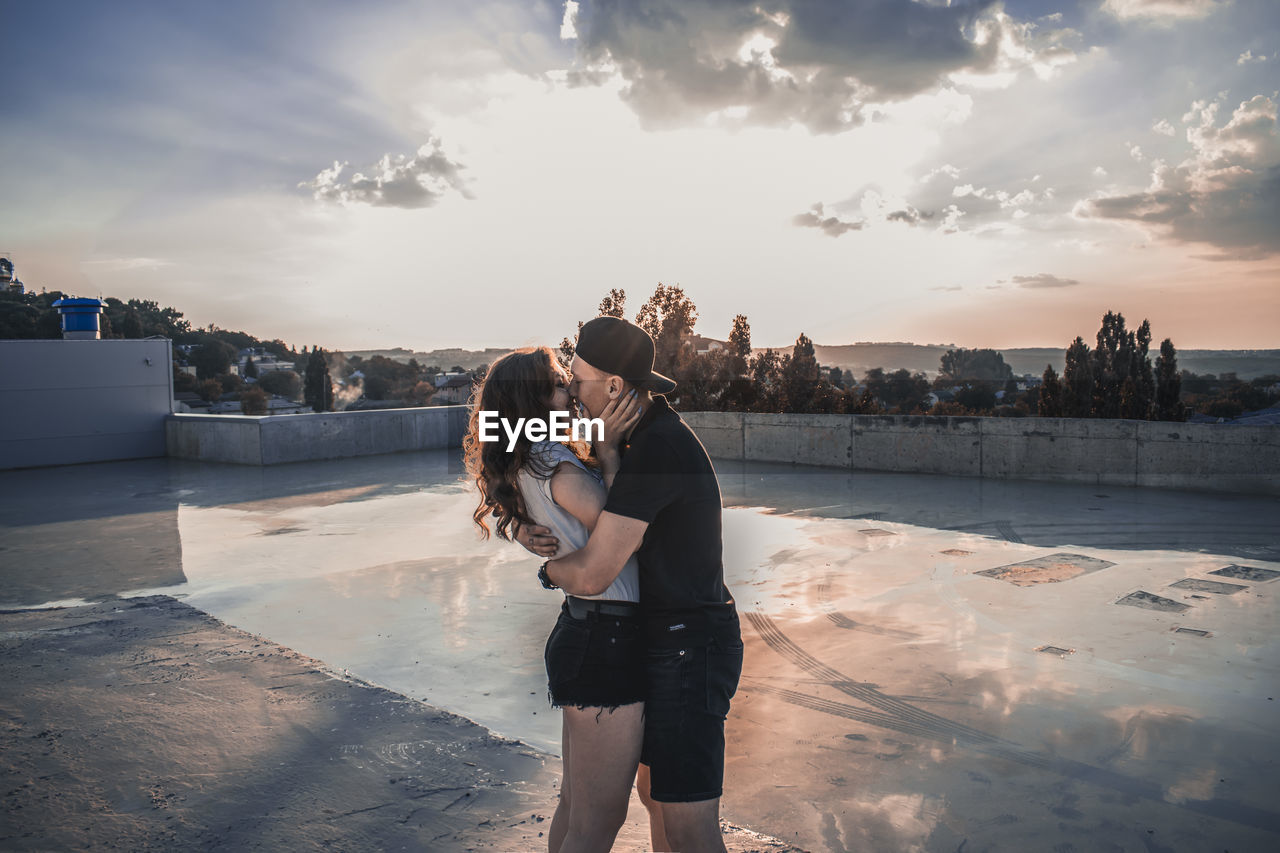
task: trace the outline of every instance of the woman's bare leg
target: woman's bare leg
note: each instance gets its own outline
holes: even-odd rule
[[[558,853],[607,853],[624,823],[643,738],[643,703],[635,703],[610,710],[595,708],[580,709],[567,707],[563,709],[568,747],[565,754],[570,803],[567,831]]]
[[[636,778],[636,788],[639,796],[648,813],[650,826],[651,844],[653,852],[673,850],[667,842],[662,804],[653,800],[650,795],[650,771],[648,765],[639,763]]]
[[[559,798],[548,833],[548,853],[559,853],[568,829],[568,822],[571,805],[570,792],[570,755],[571,743],[568,723],[562,713],[562,775]]]

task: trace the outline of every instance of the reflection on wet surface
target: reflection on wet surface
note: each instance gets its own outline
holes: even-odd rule
[[[1272,850],[1280,835],[1277,709],[1276,583],[1280,546],[1275,499],[904,475],[872,475],[749,463],[721,463],[727,579],[742,611],[747,666],[730,721],[725,813],[730,819],[814,850]],[[508,543],[477,540],[456,453],[436,452],[257,469],[157,460],[0,474],[0,547],[6,607],[156,590],[176,595],[228,622],[547,750],[558,749],[559,716],[546,704],[541,652],[560,600],[536,584],[536,559]]]

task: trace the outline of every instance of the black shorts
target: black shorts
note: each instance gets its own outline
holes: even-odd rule
[[[651,797],[658,802],[695,802],[721,797],[723,789],[725,741],[724,724],[742,672],[743,647],[739,638],[726,638],[680,648],[650,648],[646,653],[647,686],[644,741],[641,762],[650,767]]]
[[[565,604],[547,641],[544,654],[548,679],[550,701],[554,707],[610,708],[645,701],[644,649],[640,617],[589,613],[585,619],[574,619]]]

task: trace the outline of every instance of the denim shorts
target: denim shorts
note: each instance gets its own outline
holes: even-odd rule
[[[693,802],[719,798],[723,790],[725,743],[725,721],[742,672],[743,645],[737,637],[725,637],[679,647],[650,647],[646,653],[646,698],[644,742],[641,761],[650,767],[652,799],[661,802]]]
[[[547,641],[544,656],[548,678],[549,697],[553,707],[612,708],[644,701],[646,684],[643,636],[639,617],[589,613],[585,619],[577,619],[570,615],[566,602]]]

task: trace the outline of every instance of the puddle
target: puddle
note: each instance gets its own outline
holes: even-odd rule
[[[1069,553],[1056,553],[1051,555],[978,572],[976,574],[1008,582],[1018,586],[1028,586],[1037,584],[1061,582],[1115,565],[1115,563],[1082,555]]]
[[[1184,604],[1143,591],[1138,591],[1127,595],[1115,602],[1117,604],[1165,612],[1184,612],[1191,609],[1190,605]]]

